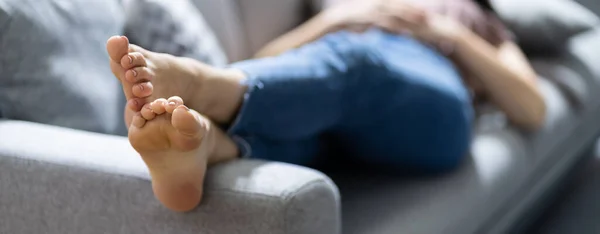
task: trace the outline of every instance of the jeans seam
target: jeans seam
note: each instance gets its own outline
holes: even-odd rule
[[[250,158],[252,155],[252,148],[248,141],[241,137],[237,135],[232,135],[231,137],[238,147],[240,152],[241,153],[240,158]]]

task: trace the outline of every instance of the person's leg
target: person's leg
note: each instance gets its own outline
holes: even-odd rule
[[[289,53],[273,58],[247,61],[231,66],[248,74],[250,87],[244,104],[239,114],[239,120],[229,132],[239,135],[257,145],[268,139],[280,141],[304,139],[325,133],[331,136],[342,149],[355,158],[377,165],[383,165],[395,168],[413,168],[419,170],[441,171],[455,167],[467,153],[470,141],[471,122],[473,117],[470,97],[456,69],[449,60],[434,50],[410,38],[387,34],[376,29],[360,35],[343,32],[331,35],[321,40]],[[299,161],[295,158],[286,158],[285,154],[273,154],[268,145],[260,151],[255,150],[255,157],[306,164],[312,161]],[[305,156],[301,159],[315,159]]]
[[[390,138],[397,137],[405,123],[395,122],[390,118],[405,112],[410,114],[410,107],[429,109],[426,105],[405,105],[411,102],[429,104],[434,98],[421,100],[417,98],[410,99],[412,93],[428,90],[429,86],[442,87],[426,83],[415,86],[410,78],[435,78],[439,75],[432,71],[431,61],[437,61],[442,64],[441,71],[448,71],[456,76],[442,74],[438,77],[458,77],[447,60],[431,50],[410,39],[394,36],[398,41],[384,40],[377,41],[372,38],[341,32],[329,36],[321,40],[289,53],[273,58],[254,60],[236,64],[232,67],[245,71],[247,84],[242,84],[230,81],[235,79],[213,79],[213,84],[201,86],[199,90],[214,89],[213,93],[220,93],[238,101],[238,105],[245,101],[229,133],[236,135],[235,139],[243,139],[241,145],[250,147],[254,157],[306,164],[311,160],[310,154],[319,151],[317,136],[324,133],[346,133],[354,137],[342,138],[350,142],[354,141],[357,145],[348,145],[347,149],[365,150],[381,144],[390,149],[383,159],[395,159],[399,163],[407,161],[398,159],[405,155],[396,155],[392,153],[411,153],[410,157],[416,154],[406,151],[402,139],[394,141]],[[220,104],[220,99],[207,95],[202,99],[212,104],[207,106],[228,106],[227,102]],[[369,127],[367,123],[380,122],[392,124],[386,131],[378,130],[376,125]],[[382,56],[381,50],[395,53],[404,57]],[[162,74],[153,79],[165,79],[164,74],[174,73],[162,67]],[[167,81],[155,87],[168,91]],[[459,80],[441,81],[455,86]],[[247,90],[247,92],[228,92],[223,90]],[[371,143],[367,140],[360,142],[360,138],[368,138],[376,143]],[[461,103],[468,98],[460,97],[456,103]],[[236,116],[237,111],[230,111],[227,115]],[[450,137],[463,136],[450,132]],[[389,63],[397,59],[399,64]],[[348,131],[352,129],[364,129],[360,131]],[[378,141],[382,138],[388,138],[387,141]],[[380,32],[373,35],[385,35]],[[421,137],[425,143],[427,137]],[[464,147],[456,146],[464,151]],[[304,148],[311,149],[303,152]]]
[[[337,32],[297,49],[275,57],[244,61],[233,64],[229,68],[243,71],[247,78],[244,83],[248,88],[237,117],[229,128],[229,133],[234,136],[243,151],[251,151],[250,157],[272,160],[304,165],[310,165],[319,160],[315,157],[322,152],[327,143],[322,140],[324,136],[350,119],[355,119],[346,113],[351,101],[349,97],[358,95],[353,87],[367,79],[363,75],[363,71],[372,67],[371,63],[376,60],[368,43],[362,43],[360,34],[345,32]],[[375,90],[363,90],[368,93]],[[377,82],[377,77],[371,81]]]
[[[378,57],[368,69],[363,70],[363,76],[379,80],[372,82],[365,81],[349,89],[358,94],[353,98],[347,97],[352,106],[347,108],[344,116],[348,116],[341,126],[336,128],[335,133],[336,143],[342,145],[347,154],[371,165],[382,166],[397,170],[440,172],[455,168],[468,153],[471,137],[471,127],[473,119],[473,112],[470,96],[453,64],[446,58],[435,51],[413,40],[383,33],[367,33],[362,40],[373,45],[370,51]]]
[[[342,32],[330,36],[292,52],[273,58],[247,61],[233,65],[231,69],[221,70],[187,60],[150,52],[134,46],[129,46],[127,40],[121,37],[111,38],[107,46],[113,62],[113,72],[124,84],[128,98],[130,107],[136,112],[144,102],[151,101],[156,97],[179,94],[186,100],[192,100],[190,106],[213,120],[227,124],[228,120],[238,116],[229,133],[234,134],[244,151],[250,144],[252,154],[257,157],[301,164],[307,164],[319,149],[319,135],[340,121],[344,97],[351,94],[346,91],[346,86],[358,78],[357,73],[365,63],[366,46],[356,43],[358,35]],[[238,115],[237,109],[244,103]],[[212,107],[221,109],[216,112]],[[245,74],[236,71],[243,70]]]

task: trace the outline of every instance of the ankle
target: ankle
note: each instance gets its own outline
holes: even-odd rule
[[[211,153],[208,158],[208,165],[210,166],[219,163],[228,161],[233,160],[239,157],[240,151],[237,145],[230,136],[227,135],[224,131],[216,127],[213,123],[213,127],[211,133],[213,135],[212,139],[214,139],[214,146],[212,149]]]
[[[203,78],[196,100],[202,100],[203,110],[198,111],[206,115],[218,124],[228,124],[232,122],[243,102],[243,97],[248,87],[242,83],[246,79],[246,75],[242,71],[227,69],[213,69],[213,71],[209,73]]]

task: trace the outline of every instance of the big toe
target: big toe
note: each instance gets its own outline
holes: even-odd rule
[[[126,36],[114,36],[110,38],[109,38],[106,45],[106,48],[108,52],[109,56],[113,62],[121,64],[120,63],[122,57],[126,55],[129,51],[129,42]]]
[[[181,105],[173,111],[172,118],[172,124],[175,129],[180,133],[187,136],[194,137],[198,137],[202,138],[206,131],[208,126],[208,120],[195,111],[192,110],[183,105]]]

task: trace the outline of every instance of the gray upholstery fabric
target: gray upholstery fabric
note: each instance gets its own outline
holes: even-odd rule
[[[245,29],[245,33],[247,34],[245,43],[249,49],[247,58],[249,58],[266,44],[274,38],[284,34],[304,21],[305,13],[304,9],[307,5],[307,1],[303,0],[280,0],[276,1],[270,0],[254,0],[250,1],[244,0],[234,0],[242,11],[244,12],[240,13],[241,22]]]
[[[532,52],[553,52],[560,51],[568,39],[575,35],[592,29],[600,20],[590,11],[577,2],[570,0],[530,0],[526,1],[516,0],[492,0],[495,9],[500,17],[516,35],[521,46],[526,50]]]
[[[121,90],[117,81],[110,71],[105,46],[106,39],[112,35],[121,33],[124,26],[122,7],[117,0],[72,0],[68,1],[56,0],[1,0],[0,5],[0,72],[0,117],[32,121],[93,131],[111,133],[121,127],[122,117],[118,114],[123,107],[119,97]]]
[[[123,233],[139,234],[154,233],[220,233],[294,234],[313,233],[332,234],[339,233],[340,225],[339,214],[340,210],[338,192],[335,185],[325,176],[315,171],[291,165],[256,161],[241,160],[223,164],[210,169],[207,178],[205,198],[200,208],[188,214],[179,214],[166,210],[154,199],[145,166],[129,145],[126,138],[92,133],[18,121],[0,121],[0,203],[0,233],[44,233],[53,234],[76,233],[80,234]]]
[[[228,58],[230,62],[233,62],[248,58],[252,55],[248,48],[247,31],[243,26],[241,17],[243,14],[236,1],[232,0],[213,1],[211,0],[192,0],[194,4],[202,13],[205,18],[207,23],[212,26],[212,29],[223,46]],[[266,29],[270,27],[262,27]]]
[[[326,176],[313,170],[286,164],[244,160],[222,164],[211,168],[207,177],[206,194],[202,206],[190,214],[177,214],[162,208],[153,197],[145,166],[124,138],[32,123],[0,120],[0,233],[46,233],[53,234],[76,233],[80,234],[95,233],[254,233],[295,234],[314,233],[333,234],[341,232],[339,194],[336,187]],[[70,74],[58,73],[85,83],[73,85],[79,87],[93,87],[101,91],[114,92],[110,97],[119,98],[120,90],[108,67],[108,58],[104,49],[105,39],[112,35],[122,33],[122,13],[116,13],[97,5],[108,1],[103,0],[83,1],[92,13],[81,11],[75,16],[39,22],[14,26],[12,4],[23,4],[62,10],[80,7],[81,1],[0,0],[1,57],[2,75],[10,71],[6,64],[19,64],[15,70],[31,72],[45,61],[58,64],[74,66]],[[89,44],[74,39],[70,48],[57,42],[65,37],[83,38],[93,33],[71,34],[64,31],[52,31],[57,25],[74,30],[80,18],[86,19],[96,14],[104,15],[98,23],[110,25],[112,29],[95,35]],[[63,90],[57,92],[36,94],[31,100],[46,104],[35,112],[46,111],[60,113],[57,125],[73,126],[78,123],[70,114],[87,106],[75,103],[80,97],[61,102],[69,110],[61,110],[44,102],[47,98],[63,96]],[[97,119],[112,120],[111,110],[105,107],[100,115],[91,111],[84,124],[94,124]],[[37,39],[52,40],[50,44],[35,44],[22,48],[15,46],[17,42]],[[56,38],[30,33],[28,38],[15,32],[16,29],[55,33]],[[116,87],[105,87],[92,81],[105,75]],[[230,1],[203,1],[209,5],[230,4]],[[63,53],[54,54],[52,49],[66,49],[73,57]],[[17,55],[40,60],[17,62],[22,60]],[[32,14],[38,7],[19,9]],[[95,102],[112,102],[99,95]],[[89,58],[89,54],[102,54],[101,59]],[[73,76],[84,69],[87,76]],[[122,114],[113,118],[118,123],[122,122]],[[22,102],[22,110],[34,107]],[[42,10],[44,17],[55,16]],[[0,95],[7,94],[8,89],[1,89]],[[223,34],[228,38],[238,34]],[[81,129],[95,130],[95,126]],[[117,24],[112,19],[121,20]],[[8,27],[14,31],[4,31]],[[9,108],[7,114],[14,113]]]
[[[577,94],[575,103],[569,99],[559,85],[550,80],[541,80],[542,91],[548,106],[548,117],[544,128],[533,134],[520,132],[506,125],[505,118],[499,113],[491,113],[479,119],[470,159],[459,171],[437,177],[400,177],[346,173],[332,175],[342,195],[344,233],[357,234],[407,233],[414,234],[445,233],[451,234],[480,233],[507,233],[507,228],[522,218],[517,215],[523,212],[557,180],[556,176],[570,167],[581,157],[581,151],[595,140],[600,128],[600,124],[597,120],[600,115],[600,77],[600,69],[593,64],[600,59],[600,29],[578,36],[569,42],[567,55],[555,58],[534,58],[534,64],[554,64],[555,68],[539,72],[564,80],[573,80]],[[542,67],[536,69],[547,69],[547,65]]]

